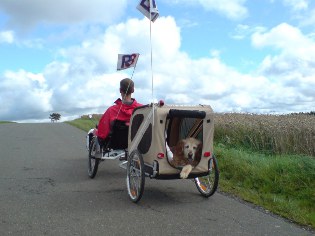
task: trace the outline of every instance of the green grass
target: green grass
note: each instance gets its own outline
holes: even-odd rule
[[[219,186],[221,191],[233,194],[245,200],[261,206],[270,211],[292,220],[300,224],[315,227],[315,160],[313,157],[294,155],[269,155],[237,149],[227,148],[221,145],[216,145],[215,151],[217,156],[220,169],[220,181]]]
[[[72,121],[68,121],[64,122],[67,123],[71,125],[87,132],[92,128],[96,127],[95,126],[98,122],[98,120],[93,118],[92,119],[86,118],[88,117],[84,117],[82,118],[76,119]]]
[[[5,121],[0,121],[0,124],[9,123],[15,123],[17,122]]]

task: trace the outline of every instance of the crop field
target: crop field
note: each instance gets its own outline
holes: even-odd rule
[[[315,157],[315,115],[300,114],[282,115],[268,115],[246,114],[230,113],[218,114],[215,115],[215,142],[223,144],[229,147],[238,147],[240,146],[248,148],[254,151],[259,151],[271,154],[301,154]]]

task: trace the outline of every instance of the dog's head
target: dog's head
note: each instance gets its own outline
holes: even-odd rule
[[[198,139],[192,138],[189,138],[179,141],[178,150],[184,157],[186,159],[190,162],[192,162],[197,159],[201,157],[198,157],[201,155],[202,143]]]

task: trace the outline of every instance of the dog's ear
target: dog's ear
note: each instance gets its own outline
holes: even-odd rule
[[[180,140],[177,144],[175,148],[175,152],[177,156],[179,156],[183,155],[184,148],[185,142],[182,140]]]

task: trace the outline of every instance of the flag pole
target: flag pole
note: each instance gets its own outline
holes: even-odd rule
[[[153,61],[152,38],[152,6],[152,0],[149,0],[149,4],[150,18],[150,57],[151,75],[151,87],[152,99],[153,119],[152,124],[154,127],[154,84],[153,67]]]
[[[132,80],[134,74],[137,64],[138,63],[136,63],[133,70],[132,74],[130,79]]]

